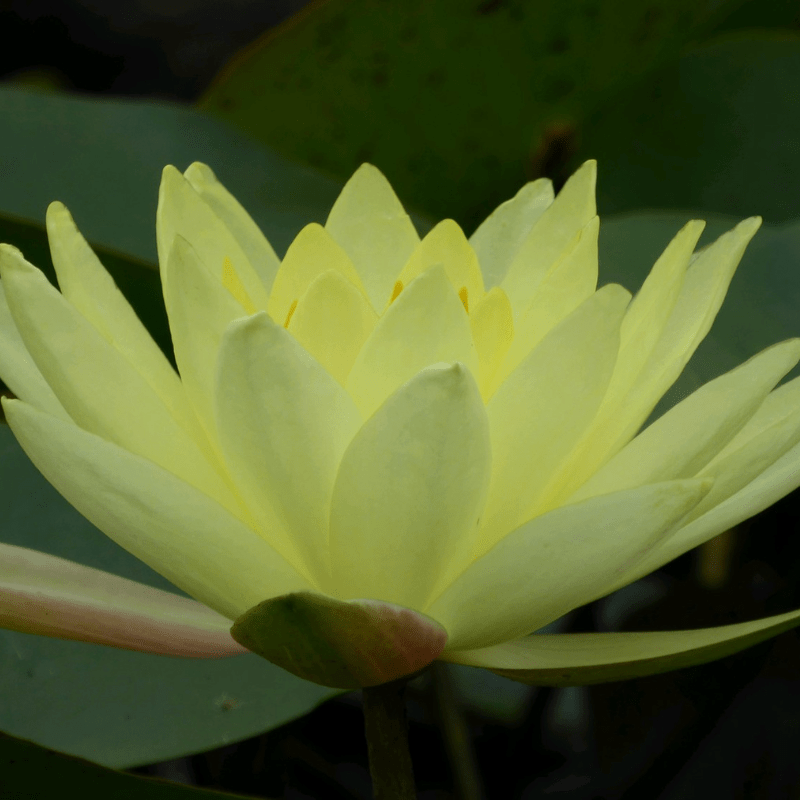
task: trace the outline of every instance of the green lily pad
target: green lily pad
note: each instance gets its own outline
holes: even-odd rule
[[[759,214],[769,222],[781,222],[800,216],[797,188],[800,178],[800,35],[782,31],[732,33],[694,48],[643,83],[618,95],[582,127],[580,156],[596,158],[601,166],[597,205],[607,214],[647,208],[693,208],[702,219],[704,212],[728,213],[742,217]]]
[[[365,160],[383,170],[402,199],[437,217],[450,216],[471,227],[530,178],[549,173],[553,155],[573,150],[577,122],[611,93],[680,50],[687,40],[717,23],[740,0],[633,0],[527,3],[522,0],[417,0],[394,4],[373,0],[333,0],[313,4],[251,45],[228,65],[201,101],[201,107],[229,121],[280,152],[345,179]]]

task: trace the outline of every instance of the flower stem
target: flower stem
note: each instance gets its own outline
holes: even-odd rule
[[[375,800],[416,800],[412,765],[408,747],[408,730],[403,695],[406,679],[395,681],[363,689],[363,704],[370,770]]]

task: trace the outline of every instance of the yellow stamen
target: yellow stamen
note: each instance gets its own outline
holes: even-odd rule
[[[284,325],[284,327],[288,329],[289,324],[293,314],[298,304],[298,300],[296,298],[292,303],[287,315]]]
[[[397,298],[402,291],[404,287],[402,282],[398,280],[395,284],[392,293],[390,300],[390,304]]]
[[[469,312],[468,299],[468,291],[466,286],[463,286],[459,291],[459,296],[464,306],[468,314]]]
[[[240,304],[248,314],[252,315],[256,312],[256,308],[250,299],[230,259],[226,256],[223,261],[222,278],[223,285]]]

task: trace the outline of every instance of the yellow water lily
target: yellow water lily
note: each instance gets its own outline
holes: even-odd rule
[[[586,162],[555,197],[549,180],[535,180],[497,209],[469,238],[449,219],[421,239],[384,176],[371,165],[363,165],[343,188],[324,226],[308,224],[280,260],[254,222],[204,164],[163,171],[157,218],[159,263],[178,371],[172,369],[60,204],[48,208],[47,227],[60,292],[11,245],[0,246],[0,375],[18,399],[2,401],[9,425],[31,460],[62,495],[102,531],[203,605],[20,548],[0,547],[0,625],[185,656],[233,654],[248,647],[300,675],[330,685],[369,685],[411,673],[436,659],[489,668],[519,680],[553,684],[584,683],[645,674],[725,655],[800,622],[800,612],[714,629],[661,633],[530,635],[567,612],[628,584],[761,510],[800,485],[800,378],[775,388],[800,358],[800,339],[776,344],[696,391],[642,431],[641,427],[708,331],[758,219],[749,219],[694,254],[704,223],[692,220],[673,238],[635,297],[619,285],[598,286],[595,162]]]

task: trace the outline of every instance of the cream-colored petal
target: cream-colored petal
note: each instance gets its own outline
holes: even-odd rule
[[[366,340],[373,331],[378,317],[363,293],[337,271],[330,270],[321,274],[308,288],[298,303],[296,311],[292,314],[288,330],[316,360],[320,362],[341,385],[345,386],[351,369]]]
[[[227,190],[208,166],[199,162],[193,162],[183,174],[200,197],[223,223],[238,243],[264,287],[270,287],[280,265],[280,261],[270,243],[248,213],[232,194]]]
[[[595,216],[577,236],[575,244],[554,266],[550,273],[544,278],[534,294],[527,311],[517,317],[514,338],[495,377],[493,389],[500,385],[542,339],[554,327],[594,293],[596,289],[598,269],[598,256],[597,247],[599,228],[599,218]]]
[[[270,542],[293,563],[304,562],[318,583],[327,580],[328,521],[331,495],[341,457],[362,421],[354,402],[332,376],[281,326],[274,323],[266,313],[232,323],[224,336],[220,349],[217,376],[217,423],[221,445],[232,479],[264,526],[278,519],[278,528],[268,532]]]
[[[47,229],[51,255],[62,294],[98,332],[106,341],[117,349],[151,387],[180,425],[194,433],[198,428],[177,374],[85,239],[80,233],[67,209],[60,203],[54,201],[47,209]]]
[[[630,294],[621,287],[611,284],[594,294],[552,331],[500,387],[487,406],[491,429],[493,453],[493,476],[486,512],[481,528],[477,554],[485,552],[504,535],[535,514],[543,512],[541,493],[551,476],[590,424],[602,400],[614,366],[619,342],[619,328]]]
[[[71,419],[37,367],[26,347],[14,321],[9,308],[2,282],[0,280],[0,377],[16,396],[41,410],[67,421]]]
[[[331,270],[336,271],[352,285],[363,293],[365,292],[361,279],[348,255],[327,231],[317,223],[311,223],[303,228],[290,245],[275,278],[271,291],[267,310],[274,321],[286,327],[289,323],[300,298],[304,296],[310,285],[322,274]]]
[[[527,310],[536,289],[555,263],[559,260],[578,234],[596,214],[595,197],[596,161],[587,161],[570,177],[554,200],[540,217],[520,246],[500,284],[510,299],[516,318]]]
[[[488,486],[491,454],[486,412],[472,373],[461,363],[427,368],[403,386],[363,425],[344,455],[335,484],[331,506],[331,556],[335,587],[332,593],[340,599],[373,598],[419,609],[437,582],[465,566]]]
[[[505,677],[532,685],[559,686],[587,685],[635,678],[704,663],[732,654],[796,626],[800,620],[800,609],[792,612],[741,623],[710,628],[673,631],[608,633],[556,634],[537,634],[480,650],[444,652],[440,660],[490,669]]]
[[[137,651],[184,657],[216,658],[247,653],[230,635],[231,621],[195,601],[67,560],[29,549],[0,543],[0,627],[30,633],[58,638],[84,641]]]
[[[0,248],[0,269],[10,309],[20,333],[37,366],[74,422],[84,429],[152,461],[206,493],[231,510],[236,509],[236,503],[219,474],[202,452],[197,443],[176,421],[159,397],[119,350],[111,344],[48,282],[43,273],[28,263],[12,248],[2,244]]]
[[[570,501],[575,501],[643,484],[695,476],[724,447],[756,412],[772,389],[800,360],[800,339],[794,339],[768,348],[733,370],[707,383],[658,419],[628,444],[582,487]]]
[[[435,265],[442,264],[452,285],[461,298],[467,310],[471,310],[484,294],[483,279],[477,256],[457,222],[448,219],[440,222],[429,232],[415,249],[405,266],[397,277],[392,293],[394,297],[416,277]]]
[[[634,437],[662,396],[678,376],[708,331],[722,303],[730,281],[747,244],[754,234],[760,221],[751,219],[743,222],[697,254],[686,272],[676,299],[666,322],[660,322],[658,313],[654,317],[656,326],[661,329],[655,344],[644,332],[648,322],[643,318],[640,324],[629,324],[625,359],[643,365],[634,369],[624,363],[619,369],[624,378],[612,377],[606,397],[593,424],[548,488],[547,493],[551,503],[564,503],[605,463]],[[674,278],[680,277],[682,262],[695,231],[686,227],[679,235],[680,243],[675,245],[675,262],[666,266],[664,280],[657,280],[653,292],[661,285],[668,305],[674,293]],[[639,338],[650,352],[644,358],[634,355]],[[637,314],[644,313],[646,302]]]
[[[497,286],[503,279],[520,247],[534,225],[553,201],[554,196],[552,182],[548,179],[542,178],[528,183],[511,199],[502,203],[480,225],[471,236],[469,240],[478,257],[484,280],[487,289]]]
[[[693,479],[651,485],[591,499],[577,504],[562,507],[531,520],[507,536],[486,554],[473,562],[439,597],[421,610],[441,623],[448,632],[448,650],[486,647],[530,633],[577,607],[606,594],[620,572],[636,562],[663,537],[670,532],[710,488],[711,481]]]
[[[495,383],[494,378],[514,338],[513,312],[508,298],[499,286],[495,286],[480,300],[476,308],[470,312],[470,325],[479,363],[479,385],[484,402],[488,402]]]
[[[259,535],[202,492],[157,465],[75,426],[47,415],[18,400],[1,401],[11,429],[25,451],[47,480],[84,516],[109,537],[200,602],[232,620],[264,599],[296,591],[310,591],[316,588],[306,581]]]
[[[238,278],[248,299],[255,309],[266,309],[268,300],[268,287],[263,284],[260,277],[234,235],[183,175],[172,166],[167,166],[163,171],[159,194],[156,228],[159,262],[163,266],[169,257],[176,235],[185,238],[201,258],[210,275],[221,281],[224,270],[232,270]]]
[[[477,353],[474,345],[468,316],[461,301],[449,281],[442,266],[429,269],[406,287],[379,320],[358,356],[348,377],[347,388],[366,419],[402,384],[426,367],[436,363],[459,361],[465,364],[476,377],[479,373]]]
[[[419,242],[419,238],[413,225],[389,183],[380,171],[370,164],[362,164],[346,183],[331,210],[325,225],[326,229],[346,252],[354,264],[363,282],[374,309],[379,312],[385,307],[397,276]]]
[[[186,393],[207,433],[212,441],[216,442],[216,427],[213,404],[216,361],[222,335],[231,321],[246,315],[244,309],[230,293],[223,289],[219,281],[206,270],[198,254],[187,241],[178,235],[162,270],[162,278],[165,304],[169,319],[175,357]]]

